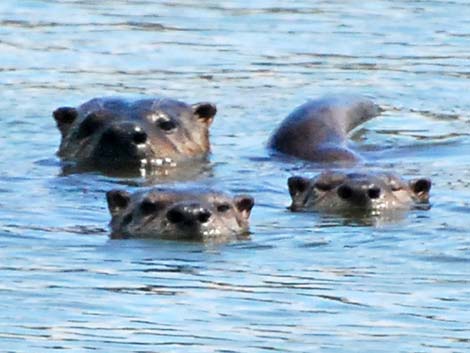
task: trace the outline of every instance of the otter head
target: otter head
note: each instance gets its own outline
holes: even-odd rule
[[[428,203],[431,185],[431,180],[424,178],[416,179],[408,182],[391,173],[346,173],[338,171],[326,171],[311,179],[295,176],[288,179],[288,186],[292,201],[290,209],[294,211],[305,210],[326,211],[330,212],[381,211],[401,209],[406,209],[418,204]]]
[[[209,138],[209,128],[216,113],[216,107],[210,103],[201,103],[190,105],[171,99],[164,98],[158,99],[144,99],[131,102],[116,98],[98,98],[90,101],[77,108],[63,107],[56,109],[53,114],[62,137],[58,155],[64,159],[100,169],[120,169],[157,167],[166,164],[174,164],[184,160],[204,157],[210,151]]]
[[[108,207],[112,217],[110,225],[112,229],[111,237],[115,238],[138,237],[155,237],[178,240],[215,241],[231,240],[239,236],[247,235],[251,210],[254,204],[253,198],[246,195],[231,197],[221,192],[194,190],[168,190],[154,189],[149,191],[132,194],[121,190],[112,190],[107,193]]]

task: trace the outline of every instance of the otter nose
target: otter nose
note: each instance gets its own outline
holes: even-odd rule
[[[370,199],[376,199],[380,197],[381,193],[381,189],[376,186],[369,186],[365,187],[365,186],[354,188],[348,185],[342,185],[337,189],[337,193],[339,197],[345,200],[348,200],[354,197],[362,197],[366,196]]]
[[[337,193],[339,197],[345,200],[351,199],[354,193],[353,190],[350,186],[346,185],[342,185],[337,189]]]
[[[144,144],[147,140],[148,137],[146,133],[140,126],[130,123],[123,123],[125,124],[113,125],[111,126],[103,133],[101,141],[105,144],[111,144],[115,145],[117,144],[124,145],[122,144],[137,145]]]
[[[134,132],[132,134],[132,138],[133,142],[137,144],[137,145],[146,143],[147,139],[147,135],[140,127],[136,127],[134,130]]]
[[[367,194],[370,199],[376,199],[380,197],[381,193],[381,189],[379,187],[373,186],[367,190]]]
[[[210,217],[212,215],[210,211],[196,204],[191,205],[178,205],[172,208],[168,211],[166,216],[169,221],[174,224],[193,225],[198,223],[203,224],[209,221]]]

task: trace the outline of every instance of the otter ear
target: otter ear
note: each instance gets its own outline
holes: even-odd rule
[[[310,184],[310,180],[308,178],[297,176],[293,176],[289,178],[287,183],[292,200],[300,194],[307,190]]]
[[[409,182],[409,186],[412,191],[415,195],[420,201],[428,201],[429,199],[429,193],[432,184],[430,179],[426,178],[420,178],[418,179],[414,179]]]
[[[236,208],[241,214],[244,219],[248,219],[250,217],[251,211],[254,205],[254,198],[248,195],[239,195],[234,197],[234,203],[236,207]]]
[[[211,103],[205,102],[201,103],[193,104],[192,107],[194,116],[200,121],[205,123],[206,125],[210,125],[213,121],[215,114],[216,116],[217,109],[215,105]]]
[[[127,191],[119,190],[111,190],[106,193],[107,202],[108,204],[108,208],[112,216],[118,215],[125,209],[126,209],[130,202],[131,195]]]
[[[75,120],[78,116],[78,112],[75,108],[69,107],[60,107],[53,112],[53,116],[56,121],[58,129],[59,129],[63,137],[66,135],[70,127]]]

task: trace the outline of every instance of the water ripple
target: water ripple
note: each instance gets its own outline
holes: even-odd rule
[[[0,102],[0,265],[0,343],[4,352],[67,350],[89,352],[178,352],[189,349],[194,352],[389,352],[392,345],[395,352],[467,352],[469,347],[469,264],[468,217],[470,190],[469,98],[468,5],[465,1],[352,2],[291,0],[278,4],[265,0],[252,3],[237,1],[117,1],[109,2],[46,0],[23,2],[5,0],[0,7],[0,69],[3,98]],[[292,174],[315,175],[322,166],[270,154],[264,146],[273,128],[295,107],[314,97],[346,90],[369,96],[386,109],[383,114],[352,133],[353,143],[367,159],[366,168],[395,170],[408,178],[426,175],[432,178],[431,208],[383,217],[350,217],[288,212],[289,197],[285,180]],[[219,111],[211,128],[212,154],[206,167],[170,178],[119,177],[69,169],[54,156],[60,139],[50,112],[60,105],[76,105],[93,96],[118,95],[167,95],[190,102],[215,101]],[[255,195],[250,238],[227,244],[204,244],[149,240],[109,240],[107,224],[109,220],[104,193],[115,186],[132,190],[170,181],[174,178]]]

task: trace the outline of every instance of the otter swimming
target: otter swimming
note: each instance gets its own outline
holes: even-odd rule
[[[274,150],[328,166],[348,167],[362,161],[362,157],[347,146],[347,137],[349,132],[363,123],[379,115],[382,109],[369,99],[351,96],[334,96],[309,101],[294,110],[281,124],[271,137],[268,145]],[[428,202],[431,180],[423,178],[408,182],[393,173],[381,172],[362,172],[358,173],[339,171],[325,171],[313,179],[296,176],[288,179],[288,186],[292,200],[291,211],[308,210],[338,212],[350,211],[406,209],[418,204]]]
[[[287,116],[272,136],[268,143],[269,147],[280,152],[310,161],[323,163],[348,164],[360,161],[361,157],[347,146],[347,137],[349,132],[363,123],[379,115],[381,111],[380,107],[368,99],[354,96],[332,96],[309,101],[295,109],[292,113]]]
[[[393,173],[379,172],[356,173],[352,172],[334,171],[328,170],[311,179],[298,176],[288,178],[288,186],[292,201],[290,208],[293,211],[303,211],[308,210],[332,212],[367,211],[376,211],[406,209],[428,202],[431,183],[430,179],[422,178],[406,181]]]
[[[210,150],[209,129],[216,113],[216,105],[209,103],[200,103],[191,105],[172,99],[163,97],[133,100],[111,97],[93,99],[77,107],[62,107],[55,110],[53,114],[62,136],[58,154],[64,161],[72,161],[82,166],[100,170],[120,170],[158,167],[165,164],[175,164],[186,160],[203,159]]]
[[[217,241],[234,239],[238,236],[247,235],[251,210],[254,204],[254,200],[251,196],[245,195],[230,196],[224,193],[206,189],[169,189],[153,189],[132,194],[122,190],[112,190],[107,193],[108,207],[112,217],[111,222],[111,238],[144,237],[156,237],[164,239],[205,241]]]

